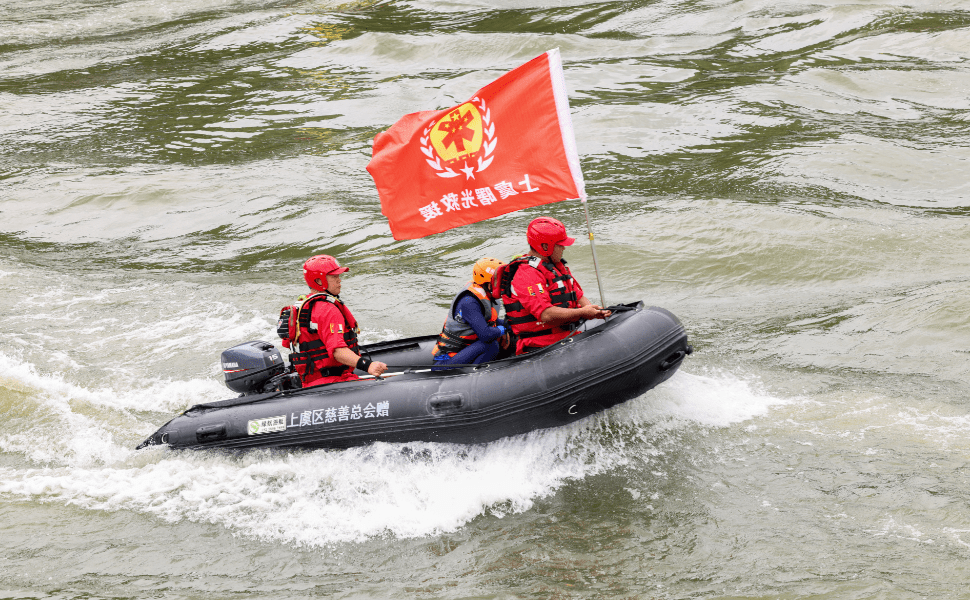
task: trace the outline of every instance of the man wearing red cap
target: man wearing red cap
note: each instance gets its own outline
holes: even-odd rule
[[[506,313],[506,319],[517,339],[516,354],[522,354],[550,345],[573,334],[578,323],[587,319],[604,318],[612,314],[586,298],[580,285],[573,277],[563,258],[564,248],[574,243],[575,239],[567,236],[565,226],[558,220],[547,217],[538,217],[531,222],[527,231],[530,253],[513,261],[503,268],[497,292],[501,295]]]
[[[301,378],[304,387],[360,379],[354,372],[355,368],[375,376],[381,375],[387,368],[386,364],[361,357],[357,337],[359,327],[348,307],[340,300],[341,275],[350,269],[340,266],[334,257],[327,255],[316,255],[307,260],[303,266],[304,279],[314,292],[297,307],[292,307],[294,327],[288,327],[288,335],[283,344],[291,347],[290,361]]]

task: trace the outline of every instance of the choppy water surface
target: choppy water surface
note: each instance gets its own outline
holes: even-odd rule
[[[351,2],[227,0],[112,1],[27,0],[0,13],[0,598],[332,597],[337,598],[967,598],[970,551],[970,220],[970,11],[962,0],[786,3],[751,0],[624,2]],[[311,253],[334,253],[353,268],[343,287],[369,341],[436,332],[448,301],[478,256],[508,257],[523,250],[525,224],[539,213],[559,217],[581,241],[566,254],[591,295],[597,295],[580,205],[562,202],[414,241],[393,241],[365,167],[373,136],[407,112],[453,106],[499,74],[554,46],[561,49],[608,302],[642,300],[670,309],[683,319],[697,351],[673,379],[637,400],[570,427],[473,447],[426,444],[380,445],[346,451],[221,453],[132,450],[149,433],[190,404],[227,398],[217,360],[222,349],[249,339],[273,339],[277,309],[303,291],[299,266]]]

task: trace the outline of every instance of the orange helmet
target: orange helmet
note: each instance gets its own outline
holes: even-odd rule
[[[565,225],[556,219],[548,217],[538,217],[528,224],[527,237],[530,247],[539,254],[546,257],[551,256],[556,245],[569,246],[574,243],[575,239],[567,236]]]
[[[319,291],[326,291],[328,287],[326,275],[335,275],[347,272],[349,268],[340,266],[334,257],[327,255],[317,255],[308,259],[304,264],[303,269],[304,277],[310,288]]]
[[[493,276],[497,268],[505,263],[495,258],[485,257],[477,261],[473,267],[473,282],[477,285],[481,286],[492,281]]]

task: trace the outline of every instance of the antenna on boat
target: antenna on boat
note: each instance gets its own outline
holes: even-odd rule
[[[595,248],[594,239],[594,235],[592,231],[589,215],[587,199],[585,195],[579,200],[581,200],[584,210],[593,261],[600,297],[600,306],[607,307],[600,274],[598,268],[598,263]]]

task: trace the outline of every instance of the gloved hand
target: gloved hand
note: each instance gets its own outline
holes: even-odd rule
[[[506,327],[502,325],[498,325],[497,328],[498,328],[500,333],[499,335],[501,336],[505,334],[506,332]]]

